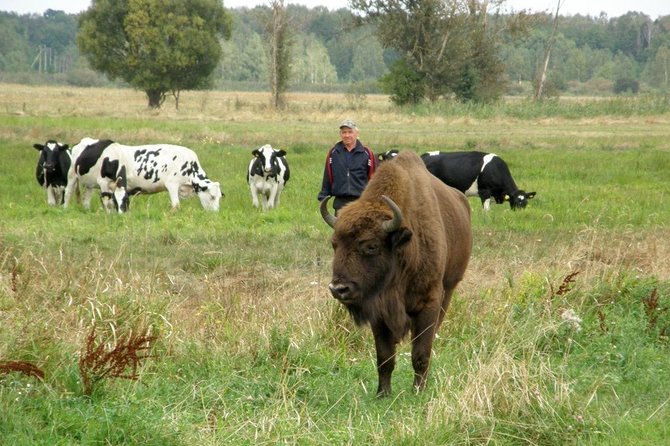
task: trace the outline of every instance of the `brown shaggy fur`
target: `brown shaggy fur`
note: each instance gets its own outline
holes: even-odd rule
[[[390,378],[394,367],[396,346],[411,330],[412,336],[412,360],[415,372],[415,387],[424,388],[434,335],[442,320],[455,287],[463,277],[471,253],[472,241],[469,204],[464,194],[444,184],[428,172],[420,158],[414,152],[403,152],[394,159],[381,165],[358,200],[342,208],[338,216],[333,237],[334,255],[331,291],[347,308],[357,324],[370,323],[375,338],[379,376],[378,394],[387,395],[391,392]],[[396,232],[386,233],[381,225],[393,217],[393,212],[382,199],[382,194],[392,199],[401,210],[403,218],[400,228]]]

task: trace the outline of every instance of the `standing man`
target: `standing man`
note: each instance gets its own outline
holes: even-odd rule
[[[329,150],[324,171],[321,191],[318,195],[319,202],[330,195],[334,197],[333,206],[336,215],[342,206],[357,199],[361,194],[376,167],[375,158],[373,152],[362,144],[358,138],[359,131],[354,121],[346,119],[338,126],[341,140]]]

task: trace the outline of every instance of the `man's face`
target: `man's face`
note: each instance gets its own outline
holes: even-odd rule
[[[350,147],[354,145],[357,139],[358,135],[358,129],[353,129],[346,127],[341,127],[340,130],[340,136],[344,144],[348,147]]]

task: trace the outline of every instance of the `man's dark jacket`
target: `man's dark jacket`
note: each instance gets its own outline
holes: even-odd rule
[[[369,152],[358,139],[356,145],[351,154],[347,155],[346,150],[342,141],[338,142],[331,150],[331,154],[326,160],[323,177],[322,187],[317,199],[321,200],[329,195],[349,201],[359,197],[367,184],[370,175],[374,170],[374,165],[375,159],[370,157]]]

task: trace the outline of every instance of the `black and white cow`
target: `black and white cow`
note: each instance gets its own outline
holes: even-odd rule
[[[491,198],[497,203],[502,203],[508,199],[513,210],[525,208],[529,200],[535,196],[537,192],[528,192],[518,189],[504,160],[494,154],[475,151],[468,152],[432,152],[424,153],[421,157],[429,171],[445,183],[463,192],[468,196],[480,196],[484,210],[489,210]]]
[[[68,145],[60,143],[54,140],[49,140],[44,144],[34,144],[33,147],[41,153],[37,164],[36,173],[36,178],[40,186],[44,187],[46,191],[48,204],[54,206],[62,203],[67,182],[67,174],[71,164],[71,154]]]
[[[169,144],[159,144],[136,146],[128,146],[108,141],[86,139],[79,143],[85,146],[80,150],[73,150],[73,157],[78,155],[73,164],[72,174],[77,177],[80,184],[88,189],[100,188],[104,206],[108,212],[116,209],[120,214],[128,210],[129,197],[138,193],[152,193],[168,191],[173,210],[178,207],[180,198],[186,198],[196,193],[204,209],[218,212],[222,195],[220,184],[209,179],[201,166],[196,154],[188,148]],[[85,193],[84,206],[88,208],[90,196],[86,199]],[[66,191],[66,203],[69,196]]]
[[[395,149],[392,149],[385,152],[377,154],[376,156],[379,163],[386,161],[391,160],[396,157],[399,153],[399,150]]]
[[[109,158],[103,157],[103,152],[114,142],[110,140],[99,140],[86,137],[72,148],[72,163],[68,173],[68,184],[65,191],[64,207],[68,207],[73,193],[81,187],[84,189],[82,198],[82,202],[85,209],[90,209],[90,203],[94,189],[100,189],[103,208],[108,212],[113,211],[116,207],[112,198],[119,176],[120,170],[117,162],[113,163]],[[124,207],[127,207],[127,199]]]
[[[290,175],[289,167],[285,157],[286,153],[284,150],[276,150],[270,145],[265,145],[260,148],[252,151],[253,157],[248,166],[247,179],[251,193],[253,206],[257,208],[261,206],[264,211],[277,207],[280,202],[280,196],[282,191],[289,179]]]

